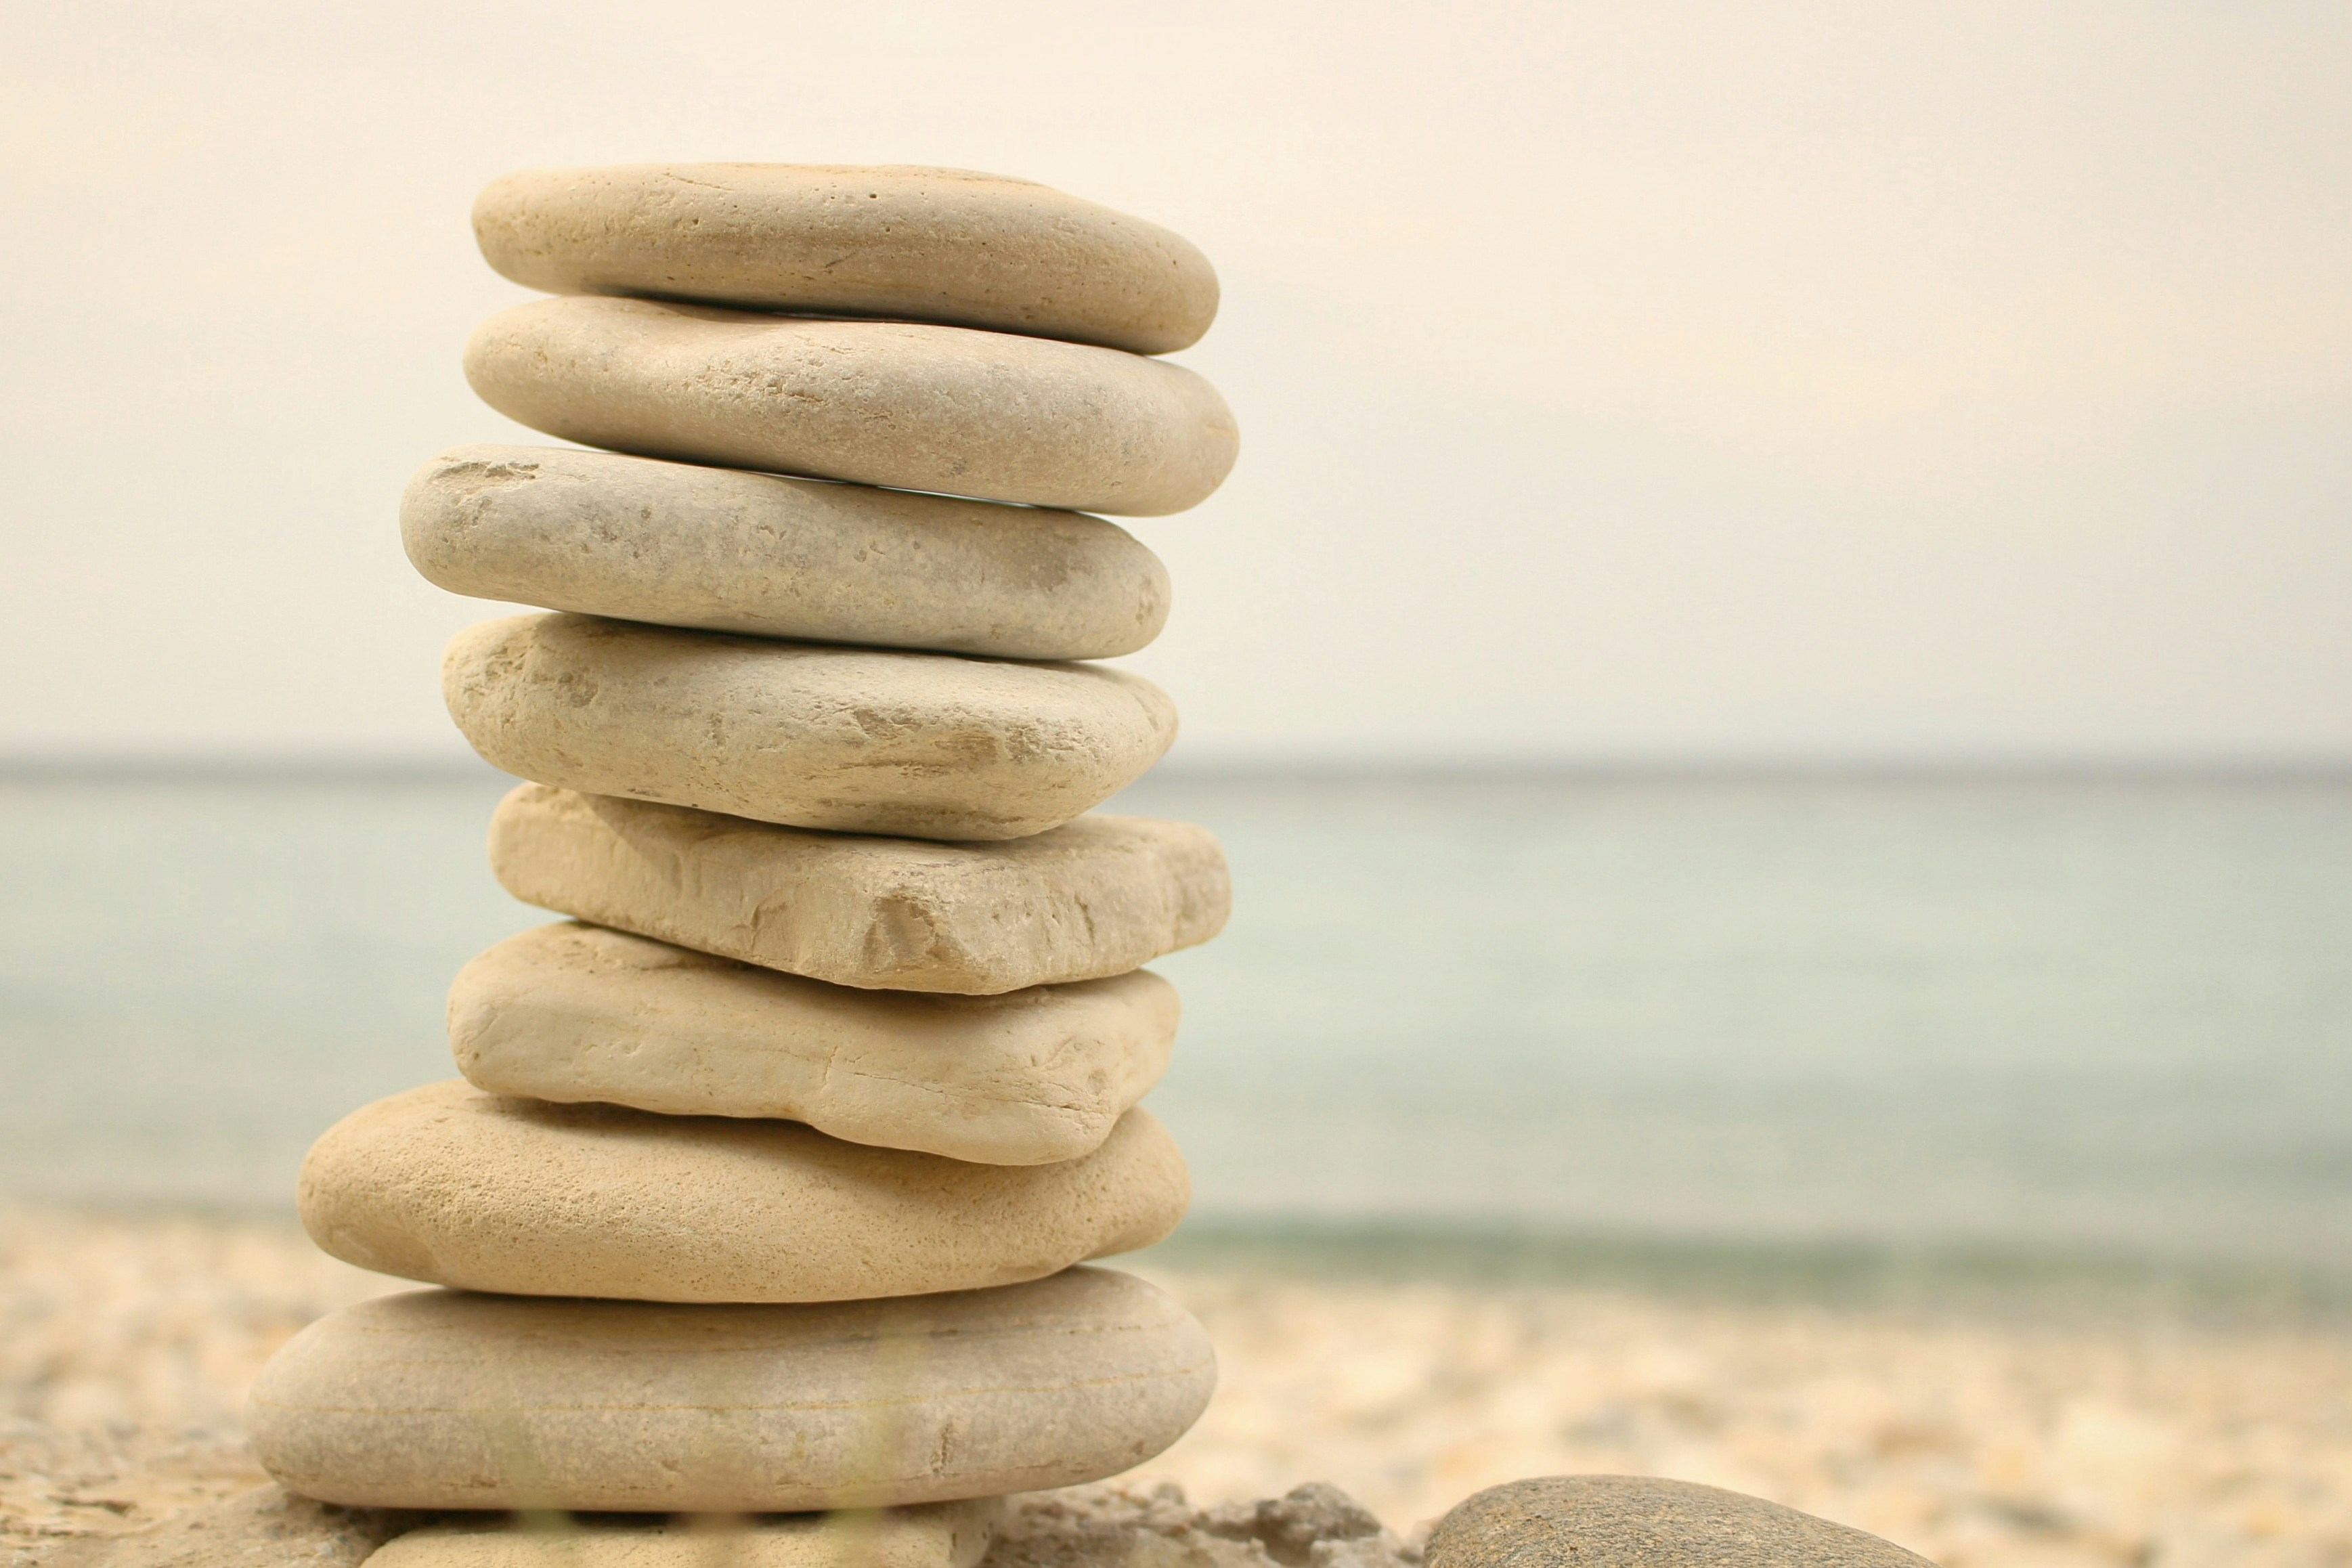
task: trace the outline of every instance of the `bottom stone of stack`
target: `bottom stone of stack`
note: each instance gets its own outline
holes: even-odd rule
[[[627,1522],[512,1520],[425,1528],[397,1537],[367,1560],[376,1568],[539,1568],[549,1563],[572,1568],[972,1568],[985,1554],[1006,1511],[1004,1499],[992,1498],[898,1509],[757,1518],[673,1521],[662,1515]]]
[[[1083,1267],[1028,1283],[984,1290],[869,1301],[745,1306],[551,1300],[430,1290],[375,1299],[321,1319],[290,1341],[264,1369],[250,1398],[248,1436],[259,1463],[291,1491],[331,1503],[403,1508],[650,1512],[758,1513],[894,1507],[1061,1487],[1115,1475],[1160,1453],[1197,1419],[1214,1387],[1214,1361],[1204,1330],[1161,1291],[1131,1275]]]

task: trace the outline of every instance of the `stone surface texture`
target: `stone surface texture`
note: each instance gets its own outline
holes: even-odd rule
[[[486,761],[516,776],[604,795],[649,800],[801,827],[962,841],[1020,838],[1064,824],[1134,781],[1165,752],[1177,732],[1174,705],[1152,684],[1118,669],[785,643],[560,614],[512,617],[472,626],[451,640],[442,664],[444,697],[456,724]]]
[[[1278,1498],[1194,1509],[1176,1484],[1164,1481],[1148,1491],[1117,1483],[1036,1493],[1016,1498],[983,1568],[1097,1568],[1123,1564],[1148,1568],[1416,1568],[1420,1555],[1336,1486],[1308,1482]]]
[[[604,1102],[668,1114],[792,1119],[851,1142],[915,1150],[985,1164],[1038,1164],[1087,1154],[1163,1073],[1181,1011],[1174,986],[1149,972],[976,998],[857,990],[778,973],[602,928],[563,922],[523,932],[478,955],[456,978],[447,1006],[452,1051],[466,1079],[488,1092],[564,1103]]]
[[[1165,1448],[1200,1415],[1215,1383],[1206,1334],[1164,1293],[1130,1275],[1083,1268],[1010,1289],[882,1302],[800,1307],[709,1306],[522,1300],[432,1290],[383,1298],[340,1311],[305,1329],[264,1370],[252,1394],[247,1424],[257,1458],[290,1490],[340,1503],[636,1511],[760,1512],[898,1505],[1000,1495],[1099,1479],[1130,1468]]]
[[[507,795],[493,816],[488,854],[497,879],[516,899],[581,920],[765,967],[856,987],[982,995],[1124,973],[1168,952],[1208,941],[1223,926],[1231,904],[1228,873],[1215,837],[1193,824],[1088,815],[1047,832],[1011,842],[954,845],[811,833],[699,812],[527,784]]]
[[[384,1542],[438,1519],[438,1515],[414,1510],[341,1508],[290,1494],[277,1485],[263,1485],[208,1505],[187,1509],[133,1532],[74,1538],[34,1560],[38,1568],[352,1568],[373,1558]]]
[[[1633,1476],[1559,1476],[1514,1481],[1476,1493],[1446,1514],[1430,1532],[1427,1568],[1933,1568],[1926,1560],[1874,1535],[1750,1496],[1689,1482]]]
[[[555,447],[472,445],[436,456],[409,483],[400,517],[408,557],[425,578],[456,594],[638,622],[745,635],[1029,659],[1087,659],[1133,653],[1156,637],[1170,609],[1170,577],[1157,556],[1115,523],[1084,515]]]
[[[328,1254],[381,1273],[475,1290],[678,1302],[799,1302],[862,1300],[984,1288],[1038,1279],[1078,1261],[1147,1247],[1172,1231],[1189,1202],[1189,1176],[1172,1141],[1148,1111],[1130,1110],[1097,1151],[1051,1165],[985,1165],[841,1142],[796,1122],[663,1116],[611,1106],[559,1106],[488,1095],[459,1080],[416,1088],[363,1108],[330,1129],[305,1156],[297,1188],[304,1227]]]
[[[1207,381],[1177,364],[1097,347],[942,325],[786,318],[651,300],[571,297],[529,302],[490,318],[470,338],[464,360],[468,381],[488,404],[526,426],[568,440],[624,452],[1005,502],[1135,516],[1181,512],[1212,494],[1234,465],[1239,439],[1233,414]]]
[[[940,168],[706,163],[528,170],[493,180],[476,201],[472,223],[485,258],[509,279],[551,293],[656,296],[772,310],[904,318],[1106,345],[1141,353],[1172,353],[1197,342],[1213,321],[1220,296],[1213,269],[1198,249],[1168,229],[1043,185],[998,175]]]
[[[347,1508],[295,1498],[273,1483],[209,1506],[193,1508],[138,1532],[68,1542],[26,1563],[43,1568],[271,1568],[295,1563],[349,1568],[371,1557],[382,1568],[968,1568],[974,1559],[992,1568],[1414,1568],[1421,1556],[1334,1486],[1308,1482],[1281,1498],[1196,1509],[1172,1481],[1147,1489],[1111,1481],[904,1510],[677,1521],[663,1515],[537,1516]],[[968,1520],[976,1513],[985,1527],[984,1553],[975,1553],[968,1523],[944,1542],[935,1519]]]
[[[1004,1499],[989,1498],[897,1509],[769,1515],[675,1518],[658,1515],[594,1518],[509,1516],[422,1528],[387,1542],[373,1559],[377,1568],[974,1568],[985,1553],[1006,1510]]]

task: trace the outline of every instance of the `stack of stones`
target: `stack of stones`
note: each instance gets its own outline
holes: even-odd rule
[[[477,237],[498,271],[553,295],[493,317],[467,347],[467,375],[493,407],[580,447],[466,447],[428,463],[403,501],[406,548],[427,578],[457,593],[551,609],[461,633],[443,666],[450,713],[483,757],[522,779],[490,826],[492,868],[517,898],[572,918],[502,942],[465,967],[449,999],[451,1042],[463,1076],[362,1109],[317,1142],[299,1178],[304,1224],[334,1257],[443,1288],[374,1300],[312,1324],[269,1363],[252,1396],[251,1440],[290,1491],[340,1505],[684,1515],[663,1528],[577,1525],[565,1548],[629,1561],[713,1516],[772,1515],[729,1537],[733,1555],[793,1563],[851,1529],[861,1559],[961,1568],[986,1548],[1002,1496],[1111,1476],[1162,1450],[1202,1412],[1215,1373],[1201,1327],[1142,1279],[1077,1264],[1160,1239],[1189,1202],[1181,1157],[1139,1100],[1163,1070],[1179,1016],[1173,990],[1142,964],[1217,933],[1230,898],[1218,845],[1192,825],[1086,814],[1156,762],[1176,732],[1165,694],[1097,660],[1142,647],[1166,617],[1167,574],[1143,544],[1089,512],[1163,515],[1203,500],[1234,460],[1235,425],[1212,386],[1156,355],[1192,343],[1214,315],[1216,279],[1198,250],[1160,228],[1032,184],[940,170],[715,165],[533,172],[496,182],[476,205]],[[405,1535],[392,1552],[437,1563],[511,1562],[524,1538],[483,1525]]]

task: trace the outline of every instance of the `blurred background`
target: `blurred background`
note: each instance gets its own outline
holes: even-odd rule
[[[282,1215],[308,1140],[358,1102],[448,1072],[440,999],[465,958],[542,917],[505,899],[480,854],[499,778],[467,754],[437,699],[441,642],[499,608],[440,594],[402,560],[394,510],[407,474],[445,446],[535,439],[470,396],[457,351],[475,321],[524,295],[479,261],[466,220],[475,190],[512,167],[656,159],[937,163],[1023,174],[1151,218],[1200,243],[1224,280],[1220,324],[1184,361],[1218,384],[1242,420],[1242,464],[1199,511],[1130,524],[1175,574],[1171,628],[1131,664],[1176,696],[1186,733],[1166,765],[1114,806],[1206,822],[1232,856],[1238,912],[1220,942],[1165,962],[1188,1006],[1175,1066],[1151,1103],[1188,1149],[1199,1194],[1175,1262],[1941,1302],[2014,1289],[2336,1310],[2352,1279],[2352,15],[2306,4],[1059,5],[215,4],[91,3],[0,19],[5,562],[0,598],[0,1193],[58,1205]]]

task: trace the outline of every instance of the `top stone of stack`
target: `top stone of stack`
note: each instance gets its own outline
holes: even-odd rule
[[[1157,354],[1187,348],[1206,331],[1218,308],[1218,282],[1206,257],[1183,238],[1157,226],[1042,185],[1001,176],[938,168],[709,163],[526,171],[494,181],[477,200],[472,221],[489,265],[513,281],[552,293],[635,296],[803,313],[876,317],[985,329]]]

